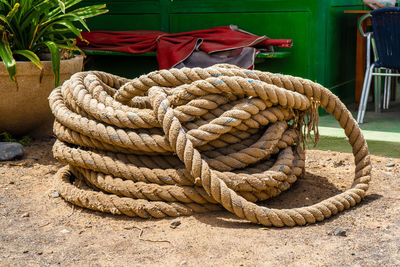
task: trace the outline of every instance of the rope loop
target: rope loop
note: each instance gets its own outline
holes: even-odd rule
[[[130,80],[99,71],[83,72],[75,74],[61,86],[53,90],[49,98],[51,109],[55,117],[54,132],[58,139],[53,146],[53,153],[56,159],[69,165],[57,171],[56,180],[57,190],[64,199],[78,206],[109,213],[146,218],[189,215],[194,213],[225,209],[252,222],[268,226],[287,226],[304,225],[321,221],[360,202],[365,196],[370,179],[371,167],[367,144],[356,122],[342,102],[326,88],[308,80],[291,76],[242,69],[235,66],[223,64],[205,68],[187,68],[156,71]],[[344,192],[308,207],[278,210],[255,204],[278,195],[304,174],[305,163],[304,140],[313,130],[316,144],[318,140],[318,106],[331,113],[343,128],[353,149],[356,167],[353,186]]]

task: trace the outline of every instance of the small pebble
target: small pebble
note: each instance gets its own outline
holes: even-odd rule
[[[345,162],[342,160],[341,160],[337,162],[334,162],[334,166],[335,168],[340,167],[345,165]]]
[[[182,261],[181,261],[180,265],[186,265],[188,263],[184,260]]]
[[[347,229],[345,229],[341,227],[338,227],[328,232],[328,235],[332,235],[346,237],[347,235]]]
[[[23,253],[25,254],[29,252],[28,250],[24,250]]]
[[[69,233],[71,231],[66,230],[68,229],[64,229],[59,232],[61,233]]]
[[[395,163],[394,162],[390,162],[386,164],[386,167],[394,167],[395,165]]]
[[[181,221],[177,220],[176,220],[174,221],[170,224],[170,226],[173,230],[174,229],[178,227],[181,223]]]
[[[71,260],[75,261],[79,261],[79,258],[77,257],[75,257]]]
[[[25,214],[24,212],[21,216],[21,218],[28,217],[31,215],[27,212]]]
[[[341,228],[337,228],[336,230],[335,228],[334,235],[337,236],[343,236],[343,237],[347,236],[347,230]]]
[[[0,142],[0,161],[8,161],[20,158],[22,158],[24,154],[24,149],[22,145],[18,143],[14,142]]]
[[[44,253],[40,251],[36,253],[39,255],[42,255]]]
[[[60,196],[58,192],[54,192],[51,194],[51,198],[58,198]]]

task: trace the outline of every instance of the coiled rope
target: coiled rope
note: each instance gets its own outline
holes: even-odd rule
[[[216,65],[208,68],[159,70],[130,80],[102,72],[82,72],[74,75],[60,87],[55,89],[49,97],[50,106],[55,117],[54,132],[58,139],[52,148],[55,158],[69,165],[57,171],[56,180],[57,190],[64,199],[76,205],[98,211],[145,218],[187,215],[224,208],[240,217],[265,226],[291,226],[315,223],[357,204],[365,196],[370,179],[371,167],[367,144],[357,124],[342,102],[326,88],[308,80],[291,76],[242,69],[229,65]],[[317,121],[315,115],[318,104],[334,116],[344,130],[352,147],[356,165],[354,183],[350,189],[319,203],[306,207],[290,209],[271,209],[254,203],[276,196],[288,188],[304,173],[305,157],[302,147],[304,127],[313,128]],[[307,125],[303,124],[306,115],[311,116]]]

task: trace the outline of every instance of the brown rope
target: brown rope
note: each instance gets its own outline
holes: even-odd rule
[[[132,216],[161,218],[167,216],[178,216],[214,210],[225,209],[252,222],[268,226],[286,226],[303,225],[320,221],[356,204],[365,196],[370,179],[371,167],[367,145],[357,124],[341,101],[327,89],[311,81],[291,76],[241,69],[231,65],[216,65],[210,68],[176,69],[156,71],[132,80],[128,80],[102,72],[82,72],[74,75],[60,87],[55,89],[49,97],[50,106],[55,117],[54,132],[58,138],[53,148],[54,156],[60,161],[69,164],[56,174],[57,189],[64,199],[79,206],[110,213]],[[308,207],[280,210],[259,206],[255,203],[278,195],[289,188],[304,172],[304,152],[301,145],[305,137],[313,131],[318,142],[318,109],[319,105],[332,114],[344,130],[353,148],[356,166],[353,186],[345,192]]]

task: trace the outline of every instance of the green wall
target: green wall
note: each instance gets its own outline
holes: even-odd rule
[[[265,62],[256,65],[256,69],[304,77],[320,83],[329,88],[335,93],[346,103],[352,103],[354,96],[355,43],[356,33],[356,15],[343,13],[344,10],[356,10],[364,8],[361,0],[244,0],[139,0],[109,0],[105,2],[110,11],[107,15],[94,18],[88,21],[92,30],[160,30],[172,33],[203,29],[218,26],[234,24],[240,28],[258,35],[266,35],[271,38],[293,38],[294,44],[289,57],[282,59],[270,59]],[[145,58],[135,57],[122,59],[127,61],[124,68],[116,66],[112,68],[111,59],[115,62],[115,58],[104,59],[98,58],[96,62],[96,68],[102,68],[101,60],[108,61],[104,65],[110,70],[128,77],[133,77],[146,72],[157,66],[154,58]],[[100,2],[96,0],[86,0],[86,2]],[[143,65],[143,60],[150,62]]]

